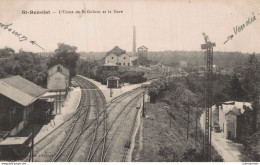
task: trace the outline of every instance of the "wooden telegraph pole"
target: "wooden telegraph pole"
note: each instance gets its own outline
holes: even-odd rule
[[[205,42],[206,43],[201,45],[201,49],[205,49],[206,51],[206,65],[204,78],[205,84],[205,108],[206,106],[205,115],[205,119],[204,138],[204,154],[205,160],[210,161],[211,161],[211,143],[212,119],[212,87],[213,61],[213,47],[217,46],[216,45],[215,43],[211,43],[209,40],[208,36],[204,33],[202,33],[204,37]]]
[[[197,107],[195,116],[196,126],[195,139],[195,145],[196,147],[197,139],[197,129],[198,125],[197,124],[198,110],[198,99],[197,101],[197,105],[196,109]]]
[[[30,139],[31,137],[31,148],[29,158],[29,162],[33,162],[34,152],[34,126],[32,129],[32,132],[29,136]]]
[[[145,109],[144,105],[145,101],[145,90],[143,93],[143,102],[142,113],[142,117],[145,117]]]
[[[188,115],[187,128],[187,141],[189,138],[189,115],[190,111],[189,113],[190,109],[188,106]]]

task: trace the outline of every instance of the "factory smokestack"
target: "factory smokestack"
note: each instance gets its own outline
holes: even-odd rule
[[[134,25],[133,30],[133,55],[136,55],[136,29]]]

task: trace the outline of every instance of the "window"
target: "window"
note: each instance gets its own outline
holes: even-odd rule
[[[121,66],[121,63],[119,63],[119,66]]]
[[[125,63],[124,64],[125,66]]]
[[[62,72],[62,70],[60,66],[57,67],[57,72]]]
[[[118,65],[118,63],[115,64]]]
[[[128,66],[130,66],[130,63],[128,63]]]
[[[126,57],[123,58],[126,59]]]
[[[114,57],[111,58],[114,59]]]

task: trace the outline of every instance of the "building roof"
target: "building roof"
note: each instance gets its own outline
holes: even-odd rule
[[[56,74],[61,74],[68,78],[70,76],[63,72],[55,72],[53,73],[47,76],[49,77],[47,78],[51,77]]]
[[[123,54],[126,54],[126,52],[127,51],[123,50],[117,46],[116,45],[113,49],[106,53],[106,57],[107,56],[111,54],[115,54],[113,55],[119,56]]]
[[[131,61],[134,61],[138,59],[140,57],[134,56],[136,57],[132,57]]]
[[[65,74],[67,73],[63,71],[59,72],[68,77],[70,76],[70,70],[68,66],[61,64],[57,64],[53,66],[48,69],[48,73],[49,75],[47,76],[51,76],[55,73],[57,72],[55,72],[51,74],[49,74],[49,71],[56,66],[61,66],[65,68],[66,70],[67,68],[68,74]]]
[[[142,60],[148,60],[149,62],[149,59],[141,55],[133,57],[132,57],[131,61],[134,61],[139,59]]]
[[[233,112],[233,114],[238,115],[240,115],[244,113],[245,111],[245,107],[249,107],[247,108],[252,109],[252,104],[247,102],[239,102],[233,101],[229,101],[227,102],[223,102],[222,107],[223,105],[223,112],[225,115],[231,112]]]
[[[66,65],[62,64],[57,64],[55,65],[54,65],[48,68],[48,70],[49,70],[58,65],[60,65],[64,67],[69,70],[71,69]]]
[[[47,90],[25,79],[20,76],[14,76],[6,78],[0,80],[0,94],[1,94],[10,99],[24,106],[30,105],[32,103],[39,97],[47,91]]]
[[[142,46],[137,49],[141,49],[139,48],[143,49],[148,49],[146,46],[142,45]]]
[[[120,78],[113,76],[111,76],[106,79],[108,80],[120,80]]]

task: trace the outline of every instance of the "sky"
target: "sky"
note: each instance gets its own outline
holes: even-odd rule
[[[0,23],[7,25],[13,23],[8,27],[22,34],[20,37],[24,36],[28,39],[20,42],[18,37],[12,34],[12,32],[0,27],[0,48],[7,46],[17,50],[22,49],[27,51],[38,52],[42,52],[41,46],[47,53],[56,49],[59,42],[78,47],[78,51],[107,52],[117,45],[128,52],[132,52],[133,42],[133,26],[136,26],[136,44],[137,48],[145,44],[149,51],[183,50],[192,51],[201,51],[201,45],[205,42],[202,35],[202,31],[206,33],[211,41],[216,43],[215,51],[240,51],[246,53],[260,53],[260,1],[236,0],[177,0],[76,0],[72,1],[56,0],[0,0]],[[74,11],[90,10],[101,11],[101,12],[110,10],[112,13],[59,14],[59,10]],[[255,15],[255,20],[241,31],[235,34],[233,28],[245,24],[247,20]],[[40,11],[44,10],[52,12],[50,14],[22,14],[22,10],[29,11]],[[224,43],[231,34],[235,36],[224,44]],[[39,46],[31,44],[30,41],[35,41]],[[115,10],[124,12],[122,13],[114,13]]]

